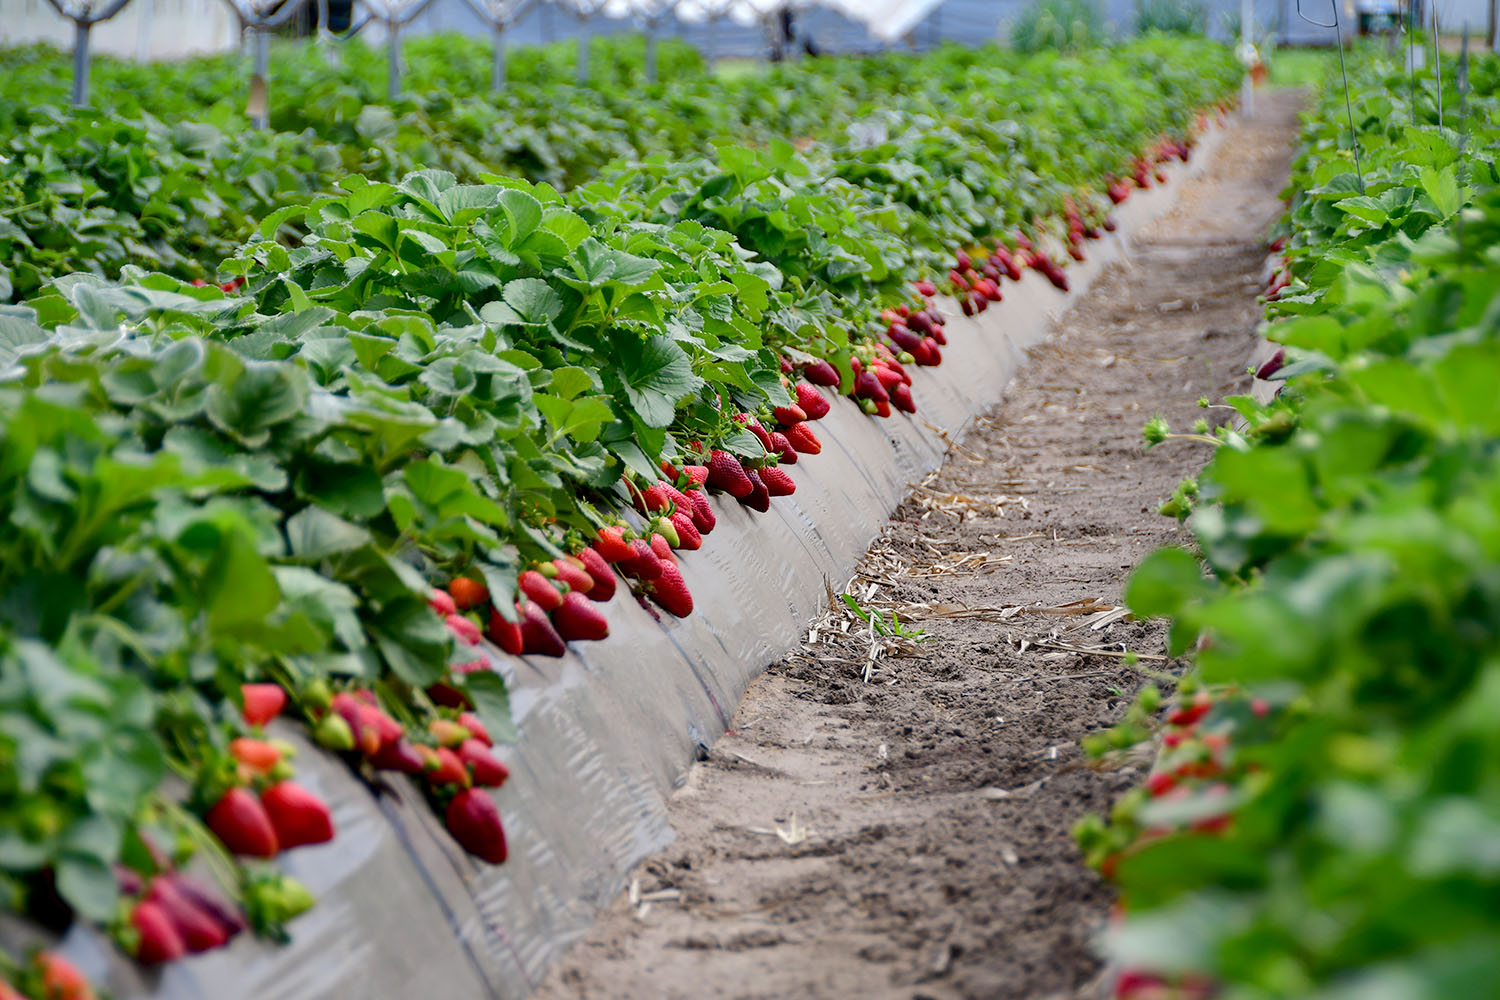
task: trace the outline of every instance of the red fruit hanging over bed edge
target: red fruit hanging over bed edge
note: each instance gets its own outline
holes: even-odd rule
[[[468,852],[492,864],[502,864],[507,856],[506,842],[499,812],[493,801],[485,791],[475,788],[460,791],[450,803],[445,814],[446,826],[457,842]]]
[[[283,781],[269,787],[261,794],[261,801],[276,833],[277,840],[282,850],[304,845],[323,843],[334,839],[334,829],[328,807],[315,795],[292,781]]]
[[[609,633],[608,621],[598,607],[582,594],[572,592],[564,596],[563,603],[552,615],[552,621],[559,635],[566,641],[595,641],[605,639]]]
[[[250,791],[242,787],[235,787],[227,790],[207,813],[205,823],[233,854],[269,858],[278,853],[279,845],[275,830],[265,809]]]

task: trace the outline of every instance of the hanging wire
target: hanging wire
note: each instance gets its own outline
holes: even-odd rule
[[[1355,162],[1356,173],[1361,194],[1365,194],[1365,184],[1363,179],[1359,145],[1353,122],[1352,105],[1338,11],[1338,0],[1329,0],[1332,16],[1331,22],[1326,23],[1313,19],[1302,11],[1302,0],[1296,0],[1296,12],[1303,21],[1318,27],[1334,28],[1339,59],[1348,119],[1349,136]]]
[[[1437,88],[1437,116],[1439,129],[1443,128],[1443,84],[1441,71],[1439,26],[1438,17],[1438,4],[1434,1],[1431,6],[1434,58],[1434,70]]]

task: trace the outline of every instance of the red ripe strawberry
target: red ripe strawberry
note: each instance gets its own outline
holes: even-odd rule
[[[789,426],[807,420],[809,415],[797,404],[773,408],[773,414],[776,420],[783,426]],[[774,452],[769,435],[765,443],[769,452]]]
[[[830,411],[830,403],[810,383],[803,381],[795,384],[793,388],[797,400],[797,404],[804,413],[807,420],[815,420],[820,419]]]
[[[355,747],[367,756],[371,756],[378,752],[383,744],[378,727],[367,723],[366,712],[379,711],[366,704],[349,692],[339,692],[332,697],[331,704],[333,711],[346,722],[354,740]]]
[[[903,326],[904,327],[894,327],[887,331],[887,335],[896,346],[902,350],[913,351],[915,345],[921,342],[921,335]]]
[[[273,857],[279,851],[279,844],[274,826],[261,802],[249,791],[242,787],[234,787],[227,790],[208,812],[205,818],[206,824],[232,853],[255,857]]]
[[[455,751],[446,747],[433,748],[418,744],[417,751],[424,760],[423,771],[428,782],[435,787],[447,785],[453,785],[463,788],[469,786],[469,774],[463,762]]]
[[[520,623],[506,620],[497,609],[491,609],[487,634],[491,641],[505,652],[514,655],[519,655],[522,651],[523,643]]]
[[[891,403],[887,400],[882,400],[878,401],[873,401],[875,414],[882,418],[888,418],[892,412]]]
[[[954,287],[961,291],[968,291],[970,287],[969,283],[961,273],[957,270],[951,270],[948,274],[949,280]]]
[[[783,374],[790,374],[793,370],[792,362],[788,358],[784,357],[779,358],[779,366]]]
[[[328,807],[317,796],[292,781],[283,781],[269,787],[261,795],[261,802],[270,818],[281,849],[286,850],[299,846],[327,842],[334,838],[334,830]]]
[[[424,769],[424,761],[414,744],[403,738],[383,746],[369,758],[372,765],[378,770],[386,770],[409,774],[421,774]]]
[[[807,424],[803,423],[789,429],[785,434],[788,440],[799,454],[819,454],[822,450],[820,441]]]
[[[903,384],[904,380],[900,372],[883,364],[875,364],[869,369],[875,376],[881,385],[888,393],[893,386]]]
[[[778,462],[782,464],[795,464],[797,460],[797,454],[784,433],[779,431],[772,433],[773,452],[777,455]]]
[[[670,519],[678,535],[679,541],[678,547],[690,551],[700,549],[702,544],[701,536],[690,513],[683,511],[677,511],[672,514]]]
[[[755,471],[746,471],[752,483],[752,491],[747,497],[739,498],[740,502],[751,509],[764,513],[769,511],[770,495],[763,481]]]
[[[660,483],[650,485],[643,491],[627,480],[627,486],[632,496],[632,501],[637,511],[646,514],[666,509],[670,502],[662,488]]]
[[[686,495],[691,503],[693,524],[701,536],[710,533],[716,525],[716,516],[706,494],[699,490],[689,490]],[[778,434],[777,437],[785,437]]]
[[[614,563],[632,557],[631,544],[623,538],[625,529],[621,526],[609,526],[601,528],[593,544],[594,548],[607,563]]]
[[[470,739],[461,744],[457,752],[460,759],[468,768],[474,785],[486,787],[501,787],[509,776],[508,768],[494,756],[487,744],[477,739]]]
[[[1034,245],[1022,230],[1017,229],[1014,234],[1017,247],[1023,251],[1030,251],[1034,249]]]
[[[691,485],[691,488],[698,488],[703,486],[707,481],[709,475],[709,471],[707,467],[702,465],[685,465],[682,470]]]
[[[927,366],[937,366],[941,364],[942,359],[940,347],[935,338],[929,337],[924,339],[924,346],[927,352],[927,358],[926,362]]]
[[[988,278],[983,280],[984,286],[982,289],[983,294],[992,302],[998,302],[1003,300],[1003,295],[995,281]]]
[[[1086,259],[1080,244],[1072,243],[1069,246],[1069,254],[1075,261],[1082,262]]]
[[[445,623],[459,641],[466,645],[473,646],[478,644],[481,638],[480,628],[466,616],[456,614],[445,617]]]
[[[242,715],[248,724],[254,726],[264,725],[281,713],[287,701],[287,695],[280,685],[272,683],[241,684],[242,704]]]
[[[492,864],[502,864],[507,856],[505,837],[499,811],[487,793],[480,789],[471,788],[462,791],[450,802],[445,815],[446,826],[457,842],[468,852]]]
[[[925,297],[930,298],[936,296],[936,289],[933,283],[924,279],[916,282],[915,287],[918,293]]]
[[[855,382],[853,396],[860,399],[869,399],[877,401],[888,401],[889,397],[887,392],[875,372],[867,369],[861,372]]]
[[[168,916],[161,906],[148,900],[137,904],[131,912],[131,924],[139,936],[134,958],[143,964],[160,964],[175,961],[187,954],[187,946],[172,924]]]
[[[752,433],[767,451],[771,450],[769,434],[757,419],[741,412],[735,415],[734,419]]]
[[[593,548],[584,548],[577,555],[594,584],[588,589],[587,596],[598,603],[612,599],[616,589],[616,577],[608,563]]]
[[[478,607],[488,602],[489,598],[489,592],[484,584],[467,577],[457,577],[450,581],[448,590],[458,610],[467,610]]]
[[[905,384],[899,384],[890,391],[891,404],[896,408],[908,413],[916,413],[916,407],[909,387]]]
[[[546,613],[535,601],[527,600],[524,605],[522,626],[523,652],[528,655],[539,655],[555,657],[562,657],[566,650],[565,643],[548,618]],[[562,599],[560,595],[557,604],[561,605]]]
[[[434,588],[428,600],[429,606],[441,617],[457,613],[458,608],[450,594],[441,588]]]
[[[738,499],[748,496],[754,489],[754,485],[749,479],[738,459],[724,451],[714,450],[711,454],[708,465],[709,475],[707,483],[712,488],[726,492]]]
[[[790,475],[777,466],[772,466],[759,470],[758,474],[765,486],[770,497],[775,497],[792,495],[796,489],[796,484]]]
[[[693,603],[691,595],[676,565],[669,563],[664,565],[661,577],[650,585],[650,590],[654,599],[660,606],[671,614],[680,618],[688,616],[693,611]]]
[[[545,611],[555,610],[562,603],[562,594],[553,582],[536,570],[526,570],[519,575],[518,586],[522,593]]]
[[[830,363],[822,359],[818,359],[807,366],[803,371],[803,377],[812,384],[825,387],[835,387],[839,385],[840,379],[838,372]]]
[[[669,541],[660,533],[653,533],[649,542],[651,550],[657,558],[659,562],[675,564],[676,560]]]
[[[609,633],[608,623],[600,609],[585,596],[577,592],[571,592],[564,596],[563,603],[552,615],[552,622],[558,633],[566,641],[593,641],[605,639]]]
[[[946,346],[948,342],[943,326],[941,324],[933,326],[929,338],[925,339],[930,339],[940,346]]]
[[[1255,371],[1255,378],[1264,380],[1268,379],[1279,371],[1285,365],[1285,349],[1279,349]]]
[[[489,747],[493,742],[482,721],[473,713],[465,711],[458,716],[458,723],[470,732],[473,738],[478,740]]]
[[[210,950],[225,945],[229,939],[229,933],[212,914],[202,909],[180,891],[174,883],[163,877],[157,877],[152,880],[146,901],[159,907],[188,950],[195,953]]]
[[[643,580],[653,579],[660,575],[660,561],[647,541],[637,539],[631,543],[633,551],[632,558],[622,561],[618,564],[624,574]]]
[[[241,912],[220,898],[206,886],[192,877],[179,871],[171,871],[159,876],[159,881],[167,883],[176,894],[205,914],[221,928],[227,938],[231,938],[247,929],[248,925]]]
[[[907,325],[909,329],[919,336],[929,334],[934,324],[926,312],[913,314],[909,319]]]
[[[568,588],[583,595],[587,595],[594,585],[594,579],[583,564],[574,557],[563,557],[552,560],[551,565],[556,571],[556,578],[567,584]]]
[[[970,297],[973,304],[974,312],[977,314],[985,312],[989,304],[989,299],[977,291]]]
[[[961,249],[955,252],[955,259],[958,271],[966,271],[972,268],[972,258],[963,250]]]
[[[960,308],[966,317],[972,317],[975,313],[975,309],[973,303],[969,297],[965,296],[960,299]],[[914,355],[917,353],[912,351]]]

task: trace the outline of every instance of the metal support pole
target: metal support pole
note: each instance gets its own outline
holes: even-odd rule
[[[493,55],[491,89],[492,94],[498,94],[505,88],[506,80],[506,56],[504,42],[504,26],[497,22],[493,27]]]
[[[645,25],[644,39],[645,45],[644,66],[646,81],[651,84],[657,83],[656,20],[648,20]]]
[[[74,45],[72,103],[73,107],[80,108],[86,107],[88,102],[90,66],[90,39],[92,22],[85,19],[75,19],[75,41]]]
[[[577,37],[578,51],[577,60],[576,81],[579,86],[587,85],[589,78],[589,48],[590,34],[588,17],[580,12],[578,17],[579,23],[579,29]]]
[[[716,16],[710,15],[707,24],[705,63],[710,71],[714,70],[717,57],[718,20]]]
[[[269,73],[268,69],[269,47],[269,30],[263,26],[253,26],[252,30],[253,58],[253,73],[251,86],[252,122],[254,128],[263,130],[269,127]]]
[[[401,89],[401,61],[400,38],[400,23],[393,18],[385,22],[389,33],[388,44],[388,73],[387,102],[393,104],[398,100]]]

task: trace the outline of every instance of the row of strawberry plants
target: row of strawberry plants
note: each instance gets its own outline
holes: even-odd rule
[[[1274,237],[1275,270],[1267,294],[1268,337],[1283,346],[1257,373],[1280,386],[1273,402],[1231,397],[1242,423],[1209,436],[1205,426],[1183,437],[1216,444],[1212,459],[1163,509],[1188,521],[1197,549],[1157,551],[1132,577],[1125,597],[1135,614],[1171,617],[1170,652],[1191,661],[1163,720],[1158,688],[1148,686],[1124,723],[1089,743],[1095,754],[1120,753],[1149,737],[1157,754],[1147,784],[1079,827],[1080,844],[1120,889],[1120,912],[1106,942],[1124,967],[1115,995],[1132,1000],[1202,997],[1459,997],[1492,995],[1500,967],[1500,728],[1500,398],[1500,264],[1492,251],[1500,234],[1500,59],[1447,67],[1447,79],[1413,78],[1380,50],[1351,56],[1352,108],[1359,159],[1351,147],[1342,88],[1330,86],[1306,123],[1286,213]],[[1148,444],[1171,440],[1171,429],[1158,419],[1146,427]]]
[[[908,161],[893,139],[880,180],[865,185],[863,150],[722,147],[717,159],[618,168],[567,194],[515,179],[469,184],[444,171],[422,170],[392,183],[351,175],[333,193],[273,212],[221,269],[222,287],[127,266],[119,283],[84,273],[56,279],[24,306],[0,307],[0,503],[15,531],[0,544],[0,653],[7,740],[0,859],[16,904],[38,919],[97,921],[145,963],[219,946],[246,925],[273,936],[311,899],[268,859],[337,836],[326,807],[296,781],[294,725],[372,780],[383,770],[410,773],[464,850],[491,864],[506,859],[504,832],[490,789],[507,777],[490,741],[511,739],[501,655],[562,655],[568,642],[604,639],[607,601],[628,587],[645,605],[681,617],[693,607],[676,562],[716,526],[711,490],[760,512],[796,486],[785,468],[821,450],[811,424],[848,393],[877,415],[915,408],[915,367],[940,363],[945,323],[926,278],[957,230],[967,245],[946,280],[970,312],[1001,298],[1001,282],[1032,266],[1065,288],[1064,254],[1081,259],[1114,200],[1151,183],[1154,164],[1187,156],[1191,138],[1183,130],[1142,148],[1138,182],[1094,176],[1056,219],[982,218],[953,175]],[[13,971],[27,989],[58,968],[55,955]],[[220,876],[219,898],[182,869],[195,856]],[[1171,111],[1133,118],[1134,142]],[[1131,149],[1080,163],[1129,163]],[[1065,189],[1063,180],[1028,176],[1025,184]],[[1052,97],[1038,113],[1068,114]]]
[[[957,244],[977,235],[1060,213],[1067,193],[1107,172],[1127,172],[1130,154],[1152,135],[1186,129],[1194,110],[1222,91],[1235,67],[1207,42],[1150,37],[1121,47],[1104,60],[1037,55],[1013,66],[998,50],[945,50],[925,56],[894,55],[875,60],[822,60],[726,82],[698,74],[653,87],[620,92],[549,82],[518,86],[494,98],[436,86],[394,106],[364,103],[369,96],[302,47],[289,48],[282,60],[304,83],[287,102],[300,115],[276,133],[248,132],[232,101],[203,105],[184,68],[152,67],[175,83],[151,106],[152,116],[73,114],[45,102],[46,83],[22,87],[29,74],[17,71],[0,100],[0,120],[9,124],[0,155],[0,299],[23,301],[54,276],[84,269],[113,279],[125,264],[206,280],[220,261],[253,232],[252,220],[327,192],[348,171],[390,183],[419,168],[444,168],[467,183],[498,173],[562,188],[589,182],[611,161],[693,157],[716,144],[759,146],[776,136],[843,158],[847,177],[863,186],[883,186],[892,201],[912,207],[933,232],[915,234],[917,244]],[[239,93],[241,66],[221,57],[196,68],[216,82],[210,92]],[[475,42],[443,38],[433,46],[460,64]],[[35,54],[13,60],[23,67],[48,65]]]

